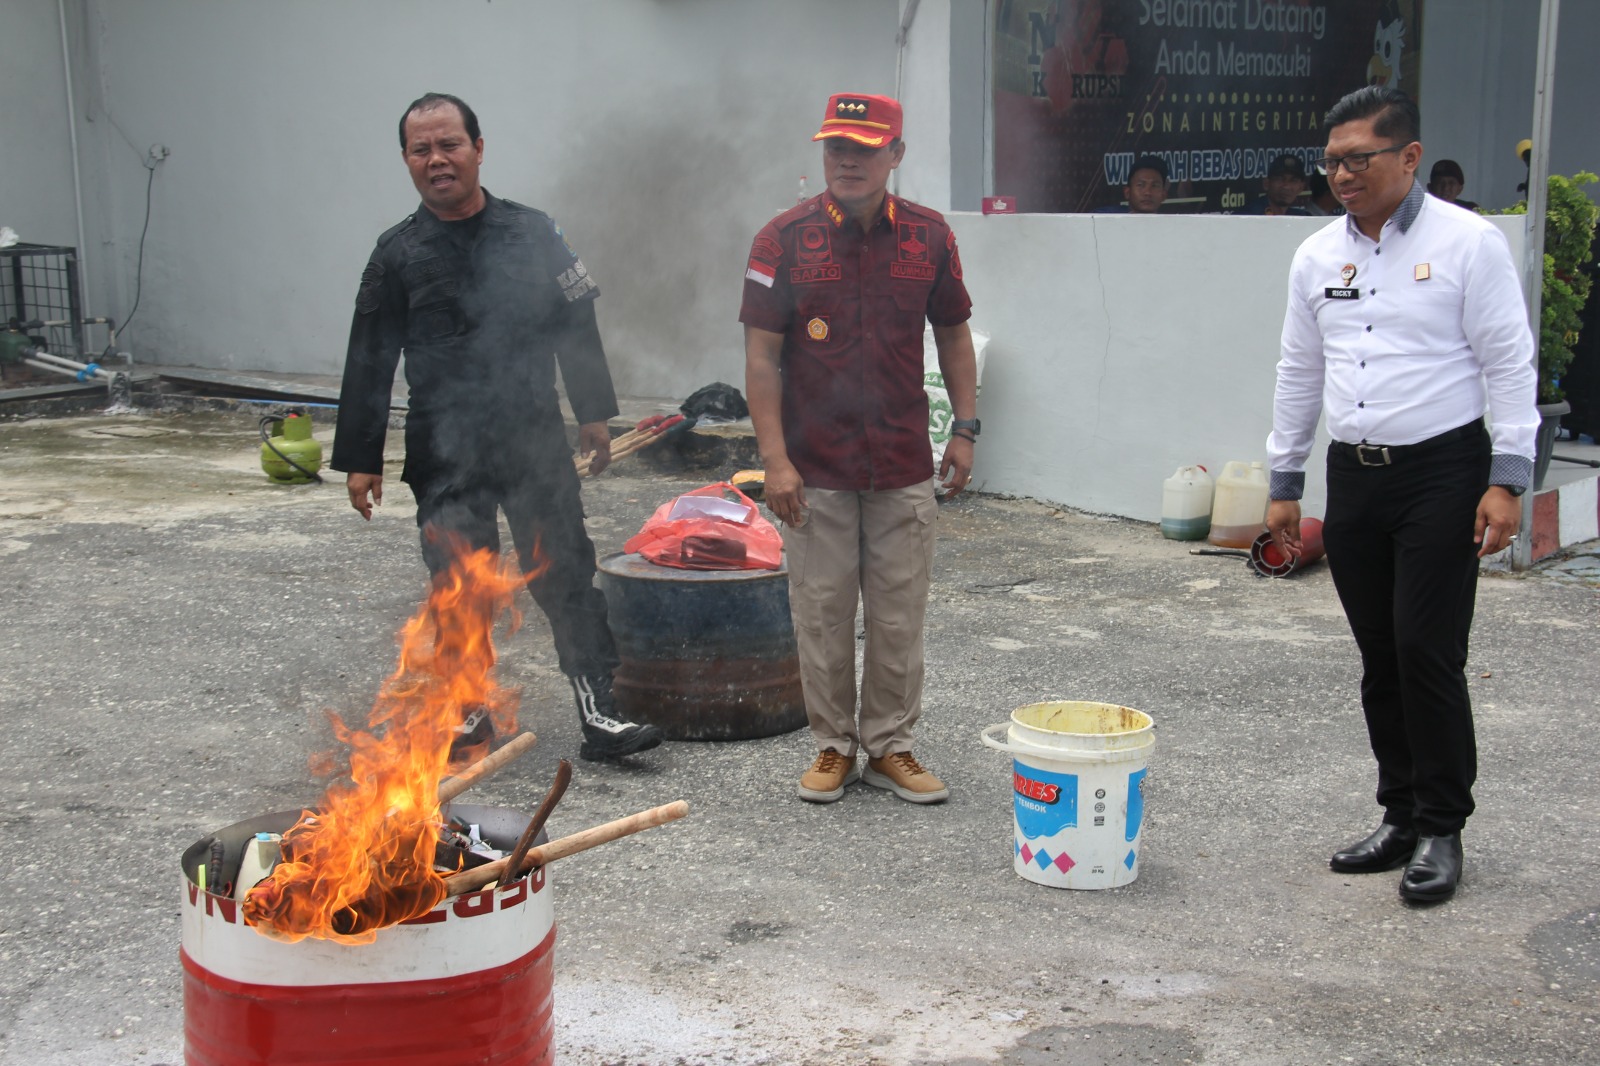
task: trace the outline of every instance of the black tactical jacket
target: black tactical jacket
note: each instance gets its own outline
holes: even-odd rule
[[[409,392],[404,479],[413,482],[442,473],[456,474],[491,462],[547,462],[567,455],[555,382],[556,362],[578,423],[608,420],[619,412],[594,315],[598,288],[549,215],[486,193],[475,236],[467,239],[459,223],[442,222],[424,207],[380,236],[363,274],[350,333],[331,466],[347,472],[380,473],[394,372],[403,350]]]

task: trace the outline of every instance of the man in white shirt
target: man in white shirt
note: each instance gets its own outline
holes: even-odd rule
[[[1268,527],[1284,551],[1297,555],[1304,467],[1322,411],[1334,440],[1327,455],[1327,517],[1323,534],[1334,582],[1363,658],[1362,702],[1378,770],[1377,800],[1385,812],[1376,833],[1332,855],[1331,868],[1349,874],[1406,867],[1399,892],[1408,902],[1437,903],[1453,896],[1463,868],[1460,831],[1472,809],[1477,757],[1465,670],[1479,558],[1507,547],[1521,524],[1520,500],[1531,478],[1536,426],[1534,349],[1516,269],[1503,235],[1484,219],[1428,198],[1415,176],[1422,154],[1417,106],[1400,90],[1372,85],[1347,95],[1326,114],[1327,158],[1320,161],[1347,213],[1302,243],[1293,260],[1268,452],[1272,474]],[[1483,426],[1486,406],[1494,429]]]

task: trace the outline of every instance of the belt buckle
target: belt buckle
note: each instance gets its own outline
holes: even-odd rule
[[[1376,446],[1365,444],[1357,444],[1355,448],[1357,457],[1360,464],[1367,467],[1379,467],[1391,465],[1391,458],[1389,448],[1385,446]],[[1369,462],[1369,454],[1375,457]]]

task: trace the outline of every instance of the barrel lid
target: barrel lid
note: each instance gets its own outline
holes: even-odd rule
[[[635,553],[616,552],[599,559],[598,567],[601,572],[617,577],[642,580],[705,582],[734,582],[768,580],[787,575],[786,560],[778,570],[754,569],[728,570],[692,570],[658,565]]]

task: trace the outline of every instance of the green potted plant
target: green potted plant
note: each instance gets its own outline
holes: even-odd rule
[[[1593,244],[1600,210],[1581,187],[1600,181],[1595,173],[1579,172],[1571,176],[1549,175],[1540,327],[1538,341],[1538,401],[1541,418],[1535,467],[1535,488],[1542,486],[1560,416],[1570,412],[1560,381],[1572,359],[1580,328],[1580,315],[1589,296],[1593,281],[1585,269],[1593,260]],[[1526,214],[1528,204],[1524,201],[1503,210],[1486,214]]]

